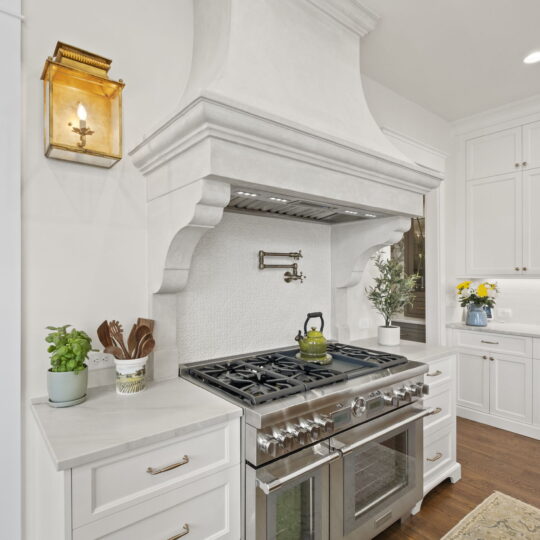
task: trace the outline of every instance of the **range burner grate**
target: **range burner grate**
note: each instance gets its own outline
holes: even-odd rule
[[[296,359],[297,348],[249,356],[235,360],[214,362],[190,368],[188,372],[192,376],[224,391],[252,405],[257,405],[272,400],[357,377],[405,363],[407,359],[402,356],[331,342],[328,347],[328,351],[334,358],[332,365],[320,365],[306,362]]]

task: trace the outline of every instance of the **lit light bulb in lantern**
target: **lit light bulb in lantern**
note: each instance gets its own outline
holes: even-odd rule
[[[79,103],[77,110],[77,115],[79,119],[79,126],[81,129],[86,127],[87,113],[86,109],[82,103]]]

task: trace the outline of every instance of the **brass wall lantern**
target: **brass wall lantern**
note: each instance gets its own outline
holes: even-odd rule
[[[109,168],[122,158],[122,91],[125,85],[122,80],[116,81],[109,79],[107,74],[113,61],[58,41],[53,56],[46,60],[41,79],[44,81],[44,121],[45,155],[52,158]]]

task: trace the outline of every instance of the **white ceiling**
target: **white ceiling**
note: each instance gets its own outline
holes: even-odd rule
[[[526,65],[521,62],[526,53],[540,48],[540,0],[360,0],[363,4],[381,17],[376,29],[362,40],[362,71],[375,80],[448,120],[454,120],[540,93],[540,64]]]

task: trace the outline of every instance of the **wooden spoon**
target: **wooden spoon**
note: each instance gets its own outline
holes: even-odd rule
[[[130,358],[133,358],[133,355],[136,349],[137,344],[136,333],[137,326],[135,323],[132,327],[132,328],[128,337],[127,345]]]
[[[104,347],[114,346],[113,340],[112,340],[109,329],[108,323],[105,319],[97,329],[97,334],[100,341]]]
[[[135,358],[140,358],[145,355],[142,355],[142,351],[145,344],[148,340],[152,339],[152,334],[150,333],[146,333],[138,343],[135,355]]]
[[[140,356],[141,358],[149,355],[153,350],[155,346],[155,342],[153,338],[151,336],[150,338],[145,340],[144,344],[142,346]]]
[[[109,347],[105,347],[104,352],[108,354],[112,354],[115,358],[120,359],[124,359],[122,351],[119,347],[115,346],[107,346]]]

